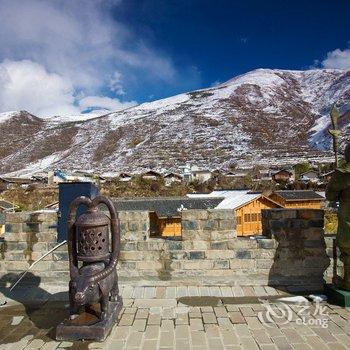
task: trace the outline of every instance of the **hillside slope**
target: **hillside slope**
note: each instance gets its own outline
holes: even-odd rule
[[[297,162],[303,159],[332,157],[330,150],[331,140],[326,130],[329,126],[329,110],[332,103],[338,101],[342,116],[340,123],[343,130],[343,141],[350,138],[350,71],[332,70],[287,71],[281,70],[258,69],[235,78],[215,87],[195,91],[140,105],[118,112],[87,120],[82,117],[41,119],[23,111],[0,114],[0,148],[0,174],[16,172],[19,176],[56,168],[67,169],[93,169],[97,171],[135,171],[147,168],[176,168],[187,161],[208,168],[227,168],[232,162],[240,165]]]

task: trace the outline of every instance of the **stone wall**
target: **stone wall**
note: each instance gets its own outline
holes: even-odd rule
[[[317,244],[322,241],[321,217],[317,217],[316,211],[304,210],[304,216],[309,213],[311,222],[305,223],[310,219],[299,217],[296,210],[270,211],[264,214],[264,230],[268,237],[252,239],[248,237],[236,237],[234,213],[229,210],[187,210],[182,212],[182,240],[167,240],[149,237],[149,216],[147,212],[120,212],[121,240],[121,249],[118,267],[121,283],[130,283],[136,285],[234,285],[269,285],[291,290],[306,288],[320,289],[319,276],[314,280],[315,271],[319,271],[319,266],[314,266],[318,261],[326,264],[325,247]],[[15,213],[7,215],[5,240],[0,245],[0,274],[2,283],[16,279],[21,272],[29,267],[32,262],[57,244],[56,221],[56,213]],[[36,265],[27,279],[20,283],[31,283],[34,279],[37,283],[66,285],[69,279],[67,246],[63,245]],[[299,246],[296,237],[301,237],[303,243]],[[299,254],[309,254],[302,259]],[[300,227],[307,224],[307,229]]]
[[[237,237],[235,227],[236,229],[236,224],[234,211],[226,209],[224,210],[211,209],[207,210],[186,210],[182,212],[182,240],[187,240],[221,241],[230,239]]]
[[[290,280],[294,280],[295,290],[316,289],[322,289],[324,282],[324,275],[325,271],[330,264],[330,260],[326,253],[326,246],[323,229],[324,225],[324,214],[323,210],[311,209],[270,209],[262,211],[263,234],[268,237],[277,240],[277,245],[276,252],[270,274],[270,284],[274,284],[274,280],[278,280],[281,284],[289,284]]]

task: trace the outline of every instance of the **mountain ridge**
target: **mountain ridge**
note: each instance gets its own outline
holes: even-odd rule
[[[242,166],[250,164],[281,164],[306,159],[331,160],[330,144],[331,140],[327,132],[330,120],[328,115],[331,105],[337,100],[342,117],[339,123],[343,129],[342,144],[347,140],[350,133],[350,71],[330,69],[299,71],[260,69],[236,77],[216,86],[180,94],[156,101],[148,102],[122,110],[84,120],[82,115],[78,120],[70,117],[38,118],[25,111],[7,117],[0,115],[0,132],[8,137],[0,143],[0,174],[10,173],[21,175],[27,175],[56,168],[71,170],[75,169],[103,171],[140,171],[147,168],[166,168],[176,170],[179,165],[189,162],[208,168],[227,168],[233,164]]]

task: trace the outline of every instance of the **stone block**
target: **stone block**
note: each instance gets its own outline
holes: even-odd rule
[[[213,268],[216,269],[229,269],[230,267],[230,263],[228,259],[224,260],[220,260],[220,259],[218,260],[214,260],[213,264]]]
[[[200,223],[200,227],[204,230],[216,230],[220,227],[219,226],[218,220],[214,219],[210,219],[206,220],[201,220]]]
[[[275,257],[276,251],[275,249],[258,249],[254,251],[254,255],[256,259],[271,259]]]
[[[22,223],[30,220],[30,213],[26,212],[17,212],[13,213],[6,213],[5,218],[6,223]]]
[[[183,251],[179,250],[181,251],[171,251],[169,252],[170,258],[170,259],[175,260],[183,260],[188,259],[188,252]]]
[[[253,240],[239,237],[232,240],[227,241],[228,249],[236,250],[234,249],[256,249],[257,247],[257,240]]]
[[[22,226],[23,232],[36,233],[42,232],[43,231],[42,227],[42,223],[38,222],[26,222],[22,224]]]
[[[22,223],[17,223],[13,222],[13,223],[6,222],[5,225],[5,232],[8,233],[18,233],[22,232]]]
[[[125,250],[126,251],[130,251],[137,250],[137,246],[136,242],[121,242],[120,247],[121,251]]]
[[[184,248],[182,247],[183,243],[182,241],[166,241],[169,250],[180,250]]]
[[[32,240],[40,242],[56,242],[57,240],[57,232],[55,233],[41,232],[33,235],[35,235],[36,236],[32,238]]]
[[[231,219],[225,219],[223,220],[219,220],[219,229],[226,230],[233,230],[237,227],[236,226],[235,220]]]
[[[273,239],[258,239],[257,242],[259,248],[266,249],[275,249],[275,248],[277,245],[276,241]]]
[[[207,252],[206,250],[206,255],[207,259],[227,259],[234,258],[235,256],[235,252],[231,250],[208,250]]]
[[[209,219],[221,219],[219,220],[231,219],[235,218],[235,215],[234,210],[230,209],[209,209],[208,211],[209,217],[208,215]]]
[[[139,225],[138,223],[133,221],[129,221],[128,224],[128,230],[133,231],[138,231],[139,229]]]
[[[159,270],[163,268],[163,264],[159,261],[137,261],[136,264],[136,268],[142,270]]]
[[[198,221],[194,220],[182,220],[182,229],[185,230],[191,231],[195,230],[199,230],[199,226]]]
[[[208,211],[206,210],[199,210],[189,209],[191,210],[186,210],[181,212],[182,220],[207,220],[208,218]]]
[[[252,257],[252,251],[248,250],[237,250],[235,253],[235,257],[238,259],[251,259]]]
[[[68,271],[69,269],[69,264],[68,260],[66,261],[52,261],[49,266],[50,266],[49,269],[54,271]],[[45,270],[48,269],[48,266],[45,267],[47,268],[43,270]]]
[[[273,266],[274,262],[274,260],[272,259],[257,259],[256,261],[256,265],[257,269],[269,269]]]
[[[226,241],[232,239],[236,237],[236,232],[232,230],[220,230],[218,231],[210,231],[210,235],[211,241],[218,241],[222,240]]]
[[[215,250],[224,250],[228,249],[227,241],[220,241],[222,242],[218,241],[220,242],[210,242],[210,249]]]
[[[234,270],[241,269],[255,269],[256,267],[256,263],[254,259],[239,259],[233,258],[235,259],[230,259],[230,269]]]
[[[189,251],[189,256],[190,260],[206,259],[205,258],[205,252],[203,251],[191,251],[190,253]]]
[[[182,264],[182,268],[185,270],[208,270],[212,268],[212,262],[209,260],[189,260],[187,261],[183,261]]]
[[[211,237],[210,236],[210,231],[196,230],[184,230],[183,228],[182,233],[182,237],[183,241],[190,240],[190,241],[201,240],[201,241],[205,240],[210,241]]]
[[[135,270],[136,268],[136,262],[126,261],[119,260],[118,263],[119,268],[127,270]]]
[[[53,259],[53,260],[58,261],[68,261],[69,257],[68,259],[68,252],[54,252],[52,253]]]
[[[188,249],[201,250],[208,250],[210,247],[210,242],[206,241],[199,241],[195,240],[197,241],[193,241],[192,247]]]

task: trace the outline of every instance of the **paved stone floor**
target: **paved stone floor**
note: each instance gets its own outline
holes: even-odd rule
[[[325,303],[308,303],[300,304],[280,302],[279,298],[289,296],[271,287],[182,287],[138,287],[124,286],[120,289],[124,300],[124,306],[118,322],[105,342],[55,342],[54,337],[54,328],[68,315],[67,302],[67,293],[52,287],[48,292],[41,289],[19,289],[10,295],[7,289],[0,289],[0,301],[6,299],[7,305],[0,307],[0,349],[150,349],[211,349],[215,350],[230,349],[350,349],[350,310]]]

